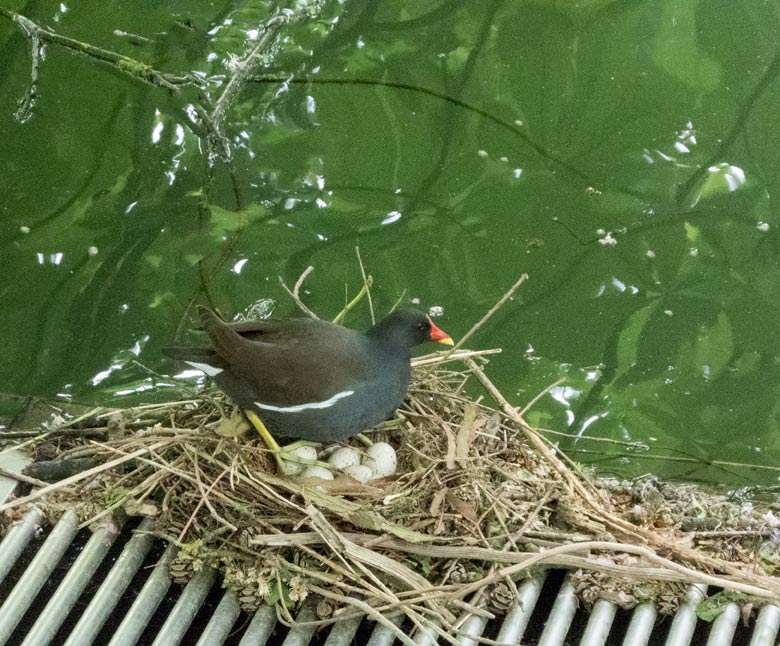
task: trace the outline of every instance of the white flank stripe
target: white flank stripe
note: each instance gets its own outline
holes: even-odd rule
[[[208,364],[190,361],[183,362],[186,363],[194,368],[203,372],[207,375],[212,377],[217,375],[224,371],[223,369],[217,368]]]
[[[315,409],[324,409],[332,406],[342,399],[353,395],[354,391],[349,390],[340,392],[334,395],[328,399],[320,402],[315,402],[307,403],[285,407],[280,407],[268,404],[264,404],[259,402],[254,402],[257,407],[262,409],[276,412],[293,413],[301,412],[306,410]]]

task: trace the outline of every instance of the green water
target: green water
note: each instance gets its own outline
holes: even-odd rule
[[[31,40],[9,19],[0,15],[0,357],[0,392],[118,405],[171,397],[197,381],[172,378],[182,370],[161,358],[160,347],[191,322],[191,303],[208,302],[231,314],[256,305],[282,317],[297,312],[279,281],[292,285],[307,265],[316,267],[302,293],[309,307],[331,317],[361,286],[355,246],[375,280],[372,299],[381,313],[397,301],[444,308],[437,323],[455,337],[464,334],[524,271],[531,278],[468,345],[505,350],[490,363],[489,374],[512,401],[521,406],[557,380],[564,380],[526,414],[530,422],[573,435],[557,438],[576,459],[593,462],[604,472],[631,475],[646,473],[740,484],[777,482],[776,471],[710,464],[714,460],[774,467],[780,456],[780,344],[777,333],[780,292],[780,224],[772,201],[780,187],[779,5],[771,2],[583,1],[426,2],[327,2],[280,30],[256,75],[230,105],[222,125],[228,155],[208,157],[208,131],[193,121],[194,105],[217,101],[223,89],[230,55],[243,55],[269,11],[263,3],[114,3],[14,2],[13,10],[58,33],[118,53],[172,74],[197,73],[203,86],[174,92],[148,84],[54,42],[45,42],[31,108],[19,109],[31,86]],[[347,323],[366,326],[368,310],[360,308]]]

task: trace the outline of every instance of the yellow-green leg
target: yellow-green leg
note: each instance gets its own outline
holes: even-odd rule
[[[373,441],[367,436],[363,433],[359,433],[354,437],[367,447],[371,447],[373,445]]]
[[[250,410],[244,410],[248,420],[258,433],[267,447],[272,453],[277,464],[278,473],[288,475],[288,468],[285,462],[292,462],[309,465],[320,464],[318,461],[305,459],[295,455],[295,450],[302,446],[320,446],[319,443],[303,440],[292,443],[284,447],[280,447],[258,415]]]
[[[401,424],[401,420],[397,419],[392,419],[384,422],[373,428],[373,430],[382,431],[386,431],[397,430]],[[373,446],[374,442],[364,433],[360,433],[355,436],[355,438],[367,447]]]

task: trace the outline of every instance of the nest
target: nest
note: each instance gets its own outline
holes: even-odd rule
[[[399,461],[398,475],[362,484],[343,475],[333,481],[277,477],[269,452],[252,433],[241,436],[233,406],[219,393],[209,391],[194,399],[122,410],[98,410],[79,420],[60,420],[59,431],[86,425],[108,434],[104,441],[83,437],[60,440],[57,461],[84,460],[91,468],[0,506],[11,517],[27,504],[41,504],[50,518],[75,507],[85,526],[108,521],[116,514],[152,516],[156,534],[180,548],[170,568],[180,582],[207,566],[218,569],[245,609],[275,604],[281,620],[292,625],[294,608],[314,596],[320,624],[364,614],[390,627],[404,643],[413,643],[389,618],[398,613],[454,643],[465,620],[473,614],[489,617],[504,613],[515,601],[517,582],[551,566],[571,569],[573,586],[586,605],[604,597],[626,608],[653,599],[664,613],[676,610],[689,583],[698,582],[720,587],[749,610],[780,598],[780,580],[771,575],[780,559],[779,517],[752,505],[729,503],[725,496],[692,487],[673,487],[650,479],[628,482],[595,479],[569,461],[502,396],[485,372],[487,352],[454,351],[416,359],[412,386],[394,428],[372,434],[396,447]],[[724,526],[727,506],[734,523]],[[469,396],[479,390],[491,398]]]

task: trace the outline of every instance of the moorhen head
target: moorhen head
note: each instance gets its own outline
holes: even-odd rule
[[[302,319],[225,322],[208,308],[199,307],[198,312],[209,341],[209,347],[172,346],[162,350],[167,356],[183,361],[207,374],[239,407],[258,416],[274,436],[322,442],[348,438],[391,417],[405,397],[411,375],[410,358],[414,347],[429,340],[452,345],[452,339],[434,324],[428,316],[416,310],[397,310],[363,333],[320,320]]]

